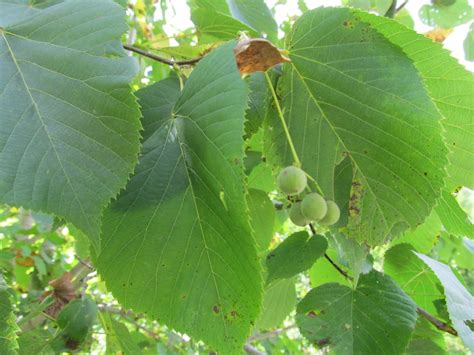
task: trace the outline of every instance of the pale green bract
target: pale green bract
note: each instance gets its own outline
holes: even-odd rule
[[[30,14],[14,24],[0,14],[0,26],[5,22],[10,25],[0,30],[0,200],[5,203],[53,213],[66,219],[88,234],[95,249],[99,249],[98,234],[102,209],[124,186],[136,162],[139,148],[139,109],[128,85],[137,70],[134,59],[124,56],[120,43],[121,34],[127,29],[122,8],[112,1],[87,1],[61,3]]]
[[[323,8],[305,13],[296,23],[288,41],[288,47],[292,64],[286,67],[281,85],[285,115],[293,141],[302,161],[302,166],[320,183],[325,195],[331,196],[335,164],[342,158],[337,156],[339,149],[350,158],[357,172],[361,184],[353,188],[348,229],[354,238],[374,244],[380,243],[410,226],[414,227],[424,221],[431,211],[440,192],[445,174],[446,150],[441,135],[440,116],[426,91],[422,80],[413,64],[400,49],[378,33],[352,10]],[[283,159],[288,159],[288,150]]]
[[[126,189],[104,214],[102,239],[103,247],[97,262],[98,270],[110,289],[123,306],[146,314],[159,322],[205,342],[214,349],[227,353],[240,351],[259,312],[262,294],[260,270],[255,243],[248,220],[243,168],[243,138],[247,91],[238,71],[233,54],[233,43],[229,43],[211,52],[195,67],[181,94],[177,80],[168,79],[139,91],[138,95],[143,109],[145,130],[141,161]]]

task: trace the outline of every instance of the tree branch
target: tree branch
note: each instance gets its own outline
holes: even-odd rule
[[[407,4],[409,0],[405,0],[404,3],[403,3],[398,7],[397,8],[395,12],[396,13],[397,13],[403,9]]]
[[[339,273],[347,279],[353,281],[353,277],[351,276],[334,262],[327,254],[326,252],[324,255],[324,256]],[[309,226],[314,237],[315,235],[316,237],[316,231],[312,223],[310,223]]]
[[[191,65],[195,64],[200,61],[203,57],[203,56],[198,57],[186,60],[178,60],[170,59],[162,57],[150,52],[141,49],[128,44],[123,45],[124,49],[125,49],[141,55],[146,57],[171,66],[178,65],[178,66],[187,65]]]
[[[456,330],[448,324],[436,318],[425,310],[419,307],[417,307],[417,313],[431,323],[439,330],[446,332],[455,336],[459,335],[458,334]]]

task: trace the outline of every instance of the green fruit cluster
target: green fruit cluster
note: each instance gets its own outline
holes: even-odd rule
[[[301,201],[293,203],[290,209],[289,216],[292,222],[298,226],[304,226],[314,221],[322,225],[330,226],[336,223],[340,217],[340,210],[337,204],[333,201],[329,200],[325,200],[322,196],[317,193],[308,193]],[[292,196],[299,194],[304,191],[307,185],[307,180],[306,173],[300,168],[293,166],[288,166],[281,171],[277,179],[277,183],[280,190],[287,195]]]

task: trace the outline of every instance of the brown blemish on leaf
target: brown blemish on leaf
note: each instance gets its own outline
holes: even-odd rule
[[[242,35],[234,49],[234,53],[237,63],[241,75],[248,74],[259,71],[264,72],[276,65],[281,63],[290,62],[289,58],[283,55],[283,51],[274,46],[272,43],[267,40],[258,38],[250,38]]]
[[[349,212],[351,217],[355,217],[359,215],[360,213],[360,204],[362,199],[363,191],[363,187],[359,181],[354,180],[352,183],[351,193],[349,201]]]
[[[217,314],[220,313],[220,309],[218,305],[214,305],[213,308],[213,312]]]
[[[321,339],[317,341],[316,340],[316,344],[321,347],[328,345],[330,342],[330,338],[328,337],[326,338]]]
[[[311,318],[315,318],[317,315],[318,314],[314,311],[309,311],[306,315]]]

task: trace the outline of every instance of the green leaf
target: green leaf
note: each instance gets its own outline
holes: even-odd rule
[[[422,308],[432,314],[436,314],[437,310],[435,304],[438,300],[444,299],[444,296],[441,285],[436,277],[429,267],[418,258],[413,252],[413,247],[408,244],[400,244],[391,248],[385,253],[384,264],[384,270],[386,274],[390,275],[411,298]]]
[[[296,319],[301,332],[310,341],[321,347],[328,345],[335,354],[400,354],[405,350],[416,322],[416,306],[404,292],[389,278],[378,272],[374,271],[360,277],[358,287],[354,289],[334,283],[325,284],[311,290],[298,305]]]
[[[443,224],[445,230],[449,233],[460,237],[467,236],[474,240],[474,225],[470,222],[468,217],[453,195],[448,192],[443,191],[442,195],[438,202],[438,206],[436,206],[435,210]]]
[[[346,235],[338,233],[335,238],[337,243],[342,251],[342,256],[347,262],[349,266],[354,279],[355,284],[357,284],[360,274],[364,271],[367,266],[368,247],[366,245],[360,244],[355,240],[346,236]]]
[[[294,309],[297,302],[297,298],[295,286],[295,278],[289,278],[276,281],[270,285],[265,289],[264,298],[262,309],[262,312],[259,319],[256,324],[256,329],[271,329],[280,326],[286,318]]]
[[[424,5],[419,9],[419,15],[422,22],[429,26],[445,28],[452,28],[458,25],[465,23],[474,18],[474,11],[467,0],[456,0],[453,4],[449,5],[438,4]]]
[[[351,190],[353,181],[354,173],[350,157],[346,157],[341,163],[337,165],[334,171],[334,200],[340,208],[341,215],[339,220],[334,226],[334,228],[338,228],[346,226],[348,222],[349,218],[349,210],[350,206]]]
[[[406,350],[406,355],[422,355],[426,354],[435,355],[443,355],[448,353],[444,350],[446,346],[443,335],[441,332],[434,328],[432,324],[430,323],[424,318],[419,317],[417,321],[416,326],[409,344]]]
[[[469,244],[465,242],[470,240],[466,238],[462,239],[458,237],[452,236],[446,233],[441,233],[441,236],[434,250],[437,259],[445,263],[450,264],[454,263],[458,268],[464,268],[470,270],[474,269],[474,251],[469,248]]]
[[[88,297],[83,297],[85,298],[73,300],[64,307],[59,314],[57,319],[57,323],[60,328],[67,337],[73,340],[80,342],[84,340],[91,329],[92,325],[95,323],[97,312],[97,307],[94,301]]]
[[[271,41],[276,41],[278,28],[277,24],[270,10],[266,5],[264,0],[227,0],[228,5],[233,17],[241,21],[262,34],[266,34]]]
[[[54,352],[49,342],[53,334],[42,328],[37,327],[31,331],[21,333],[18,339],[19,346],[18,355],[44,354],[53,354]]]
[[[262,124],[266,113],[266,101],[268,92],[267,85],[264,73],[258,72],[248,76],[246,80],[250,89],[248,104],[249,106],[246,112],[245,132],[247,136],[251,136],[258,131]]]
[[[247,91],[238,71],[233,54],[234,43],[229,43],[211,52],[196,66],[181,93],[166,80],[137,92],[144,110],[144,125],[153,132],[145,132],[141,160],[126,189],[104,214],[102,240],[105,246],[98,258],[97,266],[108,287],[124,307],[147,313],[152,318],[196,339],[202,339],[212,347],[225,353],[240,350],[258,314],[262,295],[260,269],[255,245],[248,220],[243,168],[243,137]]]
[[[260,252],[267,250],[273,236],[273,229],[275,217],[275,209],[267,194],[263,190],[249,189],[247,197],[247,202],[249,210],[250,222],[257,245],[257,250]]]
[[[99,248],[98,234],[100,216],[104,207],[125,184],[136,162],[139,145],[139,110],[128,84],[136,73],[135,61],[129,57],[110,57],[111,53],[122,52],[119,39],[126,29],[123,10],[118,5],[108,1],[87,1],[65,2],[37,12],[26,20],[0,30],[0,155],[0,198],[2,202],[56,214],[75,224],[90,237],[95,248]],[[110,46],[117,41],[117,47]]]
[[[266,261],[268,272],[267,283],[280,279],[289,278],[310,268],[319,257],[323,256],[328,246],[326,238],[319,235],[311,236],[305,231],[293,233],[287,238],[275,249],[268,254]]]
[[[217,12],[210,9],[198,8],[192,12],[191,19],[196,26],[200,37],[200,42],[201,44],[219,41],[233,40],[241,31],[247,31],[249,35],[255,37],[259,34],[252,28],[228,15]]]
[[[400,237],[391,242],[394,244],[408,243],[411,244],[417,251],[425,253],[429,253],[433,248],[439,236],[442,226],[441,222],[434,209],[429,217],[425,221],[425,222],[416,228],[412,230],[407,231]]]
[[[427,264],[436,275],[442,284],[444,288],[449,315],[454,327],[466,346],[472,351],[474,351],[474,330],[469,326],[474,320],[474,297],[466,289],[456,277],[448,265],[439,262],[423,254],[417,253],[416,254],[423,262]]]
[[[432,102],[415,67],[403,51],[378,33],[367,23],[362,21],[356,10],[329,8],[321,8],[307,13],[298,20],[289,39],[289,49],[293,67],[285,69],[286,83],[282,87],[288,126],[304,167],[309,166],[323,176],[314,176],[326,194],[325,186],[333,186],[327,180],[332,180],[338,145],[351,159],[360,179],[348,228],[355,239],[375,244],[383,242],[389,235],[397,234],[406,227],[421,224],[431,211],[440,192],[446,161],[446,150],[441,137],[440,117],[435,106]],[[302,141],[311,146],[307,153],[303,154]],[[322,133],[313,127],[317,123],[326,130]],[[308,115],[301,114],[301,108],[308,110]]]
[[[120,351],[124,354],[128,354],[132,355],[141,353],[141,350],[131,337],[130,333],[125,325],[113,319],[107,312],[103,312],[99,314],[103,326],[106,333],[106,337],[107,347],[106,353],[116,353]]]
[[[442,123],[444,130],[443,134],[448,147],[451,152],[449,159],[450,163],[447,168],[448,175],[446,179],[447,189],[450,193],[459,186],[464,186],[474,188],[474,175],[471,168],[474,157],[474,127],[472,123],[474,95],[472,88],[474,84],[474,76],[458,63],[442,45],[422,36],[392,20],[374,16],[359,12],[358,15],[364,20],[369,22],[378,31],[389,38],[391,42],[400,47],[408,55],[422,75],[429,92],[443,117]]]
[[[2,274],[0,272],[0,353],[5,355],[16,354],[18,349],[17,335],[15,334],[20,330],[16,323],[16,318],[13,307],[14,299],[14,293],[7,285]]]
[[[228,5],[226,0],[222,1],[223,0],[190,0],[190,5],[192,9],[193,9],[197,7],[206,9],[210,9],[227,15],[231,15]]]

